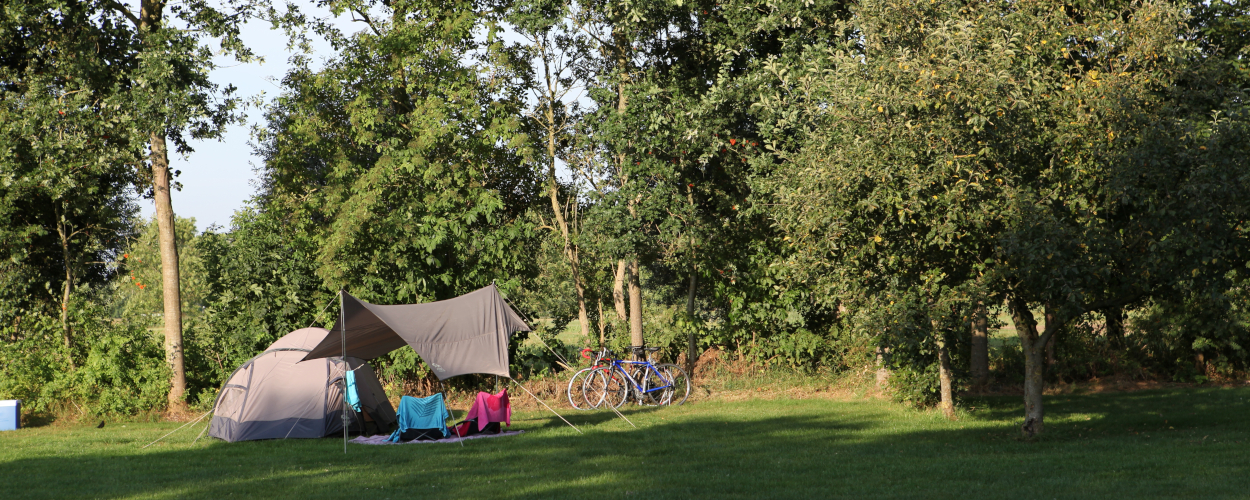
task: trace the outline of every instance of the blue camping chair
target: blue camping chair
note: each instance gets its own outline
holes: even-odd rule
[[[398,410],[398,429],[387,439],[391,442],[407,442],[415,439],[422,440],[433,440],[448,437],[446,421],[451,418],[442,393],[438,393],[424,398],[415,398],[402,395]]]

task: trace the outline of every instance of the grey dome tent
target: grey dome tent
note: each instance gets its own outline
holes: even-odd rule
[[[296,438],[321,438],[343,431],[343,420],[346,413],[349,427],[363,426],[364,413],[382,430],[396,422],[396,414],[370,366],[359,358],[347,357],[348,365],[354,372],[356,390],[360,400],[361,412],[344,412],[343,382],[344,368],[340,357],[300,363],[306,353],[328,336],[324,328],[305,328],[289,333],[271,345],[261,354],[244,363],[228,378],[215,403],[208,435],[230,442],[246,440]]]

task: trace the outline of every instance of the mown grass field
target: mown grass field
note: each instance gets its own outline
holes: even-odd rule
[[[512,425],[528,432],[519,436],[469,441],[463,445],[350,446],[345,456],[339,439],[268,441],[230,444],[207,439],[191,444],[200,427],[187,429],[146,450],[139,448],[180,424],[111,422],[104,428],[55,425],[0,434],[0,498],[347,498],[370,499],[451,498],[691,498],[1250,498],[1250,388],[1204,388],[1048,397],[1047,435],[1033,442],[1018,441],[1019,397],[973,399],[956,422],[880,400],[785,399],[737,401],[699,401],[679,408],[625,410],[639,429],[634,429],[610,412],[567,414],[586,434],[580,435],[546,413],[521,412]]]

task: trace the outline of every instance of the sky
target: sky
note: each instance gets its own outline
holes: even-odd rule
[[[171,194],[173,208],[176,216],[195,219],[197,230],[202,231],[214,224],[228,230],[233,213],[244,206],[257,192],[257,176],[254,168],[262,163],[249,143],[251,124],[264,124],[263,109],[250,108],[245,111],[248,125],[231,125],[220,140],[194,141],[190,144],[196,151],[185,157],[170,152],[171,169],[182,171],[176,180],[182,184],[182,189]],[[245,26],[242,33],[243,41],[264,59],[263,63],[241,64],[228,57],[218,58],[219,68],[209,74],[213,82],[223,87],[231,83],[237,88],[236,95],[245,98],[262,94],[266,102],[280,94],[279,82],[290,66],[287,62],[292,53],[286,50],[287,40],[284,32],[271,30],[267,22],[253,21]],[[318,62],[331,53],[328,43],[314,44],[313,61]],[[154,213],[153,200],[141,198],[138,202],[143,218],[151,218]],[[359,26],[350,26],[350,20],[341,19],[339,25],[345,30],[357,31]]]

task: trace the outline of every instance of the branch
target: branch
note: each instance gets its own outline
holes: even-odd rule
[[[599,185],[587,172],[582,169],[580,162],[566,162],[566,164],[572,164],[577,171],[579,173],[587,180],[598,193],[603,193],[603,189]]]
[[[1098,311],[1109,308],[1118,307],[1122,307],[1146,297],[1148,293],[1142,292],[1137,292],[1132,294],[1126,295],[1116,299],[1111,299],[1094,303],[1084,308],[1082,312]]]
[[[1080,307],[1074,315],[1062,317],[1056,316],[1057,321],[1051,322],[1047,322],[1045,330],[1042,335],[1038,337],[1037,345],[1044,346],[1057,331],[1071,319],[1092,311],[1097,311],[1112,307],[1122,307],[1126,305],[1137,301],[1148,295],[1144,292],[1137,292],[1116,298],[1105,300]]]
[[[107,0],[106,5],[113,10],[122,14],[133,23],[136,28],[140,27],[140,20],[123,5],[116,0]]]
[[[354,22],[362,22],[366,23],[370,30],[374,32],[376,36],[382,36],[367,13],[354,9],[352,11],[353,17],[351,20]],[[362,19],[356,19],[354,15],[360,15]]]
[[[579,25],[577,28],[584,33],[589,36],[602,46],[612,46],[606,42],[595,34],[591,32],[588,28]]]

